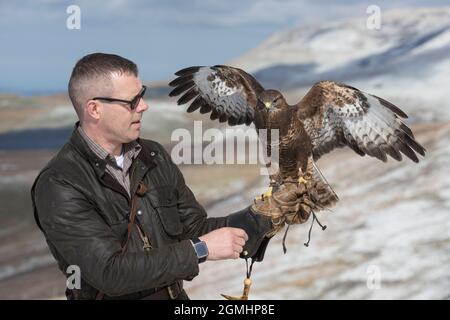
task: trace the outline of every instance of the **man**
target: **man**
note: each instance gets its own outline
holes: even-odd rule
[[[138,77],[138,69],[134,63],[117,55],[94,53],[84,57],[75,64],[69,83],[69,95],[79,119],[70,139],[37,177],[32,189],[32,197],[36,221],[43,232],[51,251],[64,275],[69,265],[78,265],[81,275],[81,288],[66,289],[67,299],[189,299],[182,287],[182,280],[192,280],[199,272],[199,264],[205,260],[237,259],[245,248],[249,256],[256,252],[266,232],[272,228],[270,219],[254,215],[250,207],[226,217],[218,218],[207,218],[206,212],[186,185],[181,173],[162,146],[156,142],[139,138],[142,115],[149,107],[143,98],[146,89]],[[252,233],[250,237],[244,230],[232,226],[241,226]]]

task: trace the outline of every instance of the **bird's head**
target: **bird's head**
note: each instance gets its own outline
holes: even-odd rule
[[[261,92],[258,97],[258,107],[262,110],[266,110],[264,111],[270,112],[278,110],[281,110],[282,108],[287,106],[287,104],[283,96],[279,91],[275,90],[266,90],[262,92]]]

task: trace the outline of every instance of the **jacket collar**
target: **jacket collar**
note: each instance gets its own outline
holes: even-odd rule
[[[90,148],[86,142],[78,131],[79,121],[75,125],[69,142],[76,150],[80,154],[89,162],[94,169],[98,176],[101,177],[104,175],[106,168],[106,160],[98,157]],[[138,138],[137,141],[142,147],[142,148],[134,162],[139,159],[139,167],[143,170],[147,171],[155,167],[154,157],[158,154],[158,150],[154,146],[144,142],[142,139]]]

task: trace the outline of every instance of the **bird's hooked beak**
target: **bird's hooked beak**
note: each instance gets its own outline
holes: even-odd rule
[[[269,102],[265,102],[264,104],[267,109],[270,109],[271,107],[271,103]]]

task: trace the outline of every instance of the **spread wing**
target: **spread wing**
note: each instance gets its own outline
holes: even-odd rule
[[[399,162],[402,158],[401,152],[415,162],[419,162],[416,153],[425,156],[425,150],[415,139],[411,129],[402,122],[401,118],[408,118],[404,112],[389,102],[379,97],[362,92],[355,88],[342,84],[330,81],[323,81],[315,84],[305,96],[297,105],[298,115],[302,120],[306,130],[312,140],[313,148],[313,157],[316,159],[338,147],[348,146],[362,156],[366,154],[377,158],[386,163],[388,154]]]
[[[168,84],[174,88],[169,95],[176,96],[185,93],[176,101],[179,105],[187,103],[194,98],[186,112],[192,112],[200,108],[200,113],[206,113],[211,112],[210,118],[213,120],[217,119],[221,122],[228,121],[229,125],[233,125],[244,124],[248,125],[254,120],[254,111],[258,102],[257,95],[265,89],[251,76],[240,69],[227,66],[218,65],[211,67],[199,66],[186,68],[174,73],[179,77]]]

